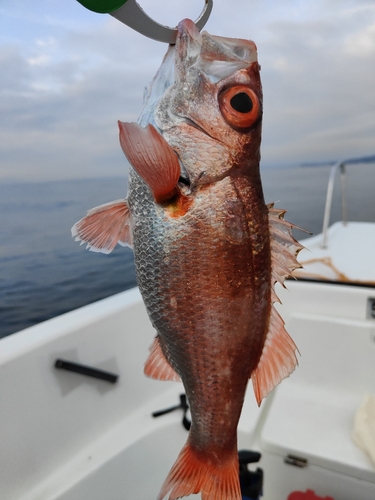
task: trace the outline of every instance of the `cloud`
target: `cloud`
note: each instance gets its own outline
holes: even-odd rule
[[[154,60],[149,56],[135,64],[137,56],[142,59],[142,54],[136,50],[132,52],[133,65],[124,55],[123,45],[116,43],[112,31],[117,29],[117,22],[109,20],[94,34],[89,32],[67,31],[63,40],[45,43],[38,39],[30,45],[25,54],[19,45],[0,50],[0,71],[7,77],[0,81],[0,117],[0,178],[41,179],[117,175],[123,175],[127,168],[127,162],[118,144],[117,120],[135,121],[142,104],[143,89],[150,78],[150,68],[158,69],[160,58]]]
[[[0,9],[0,178],[43,179],[116,175],[123,175],[128,165],[118,144],[117,120],[135,121],[141,109],[143,90],[155,73],[166,50],[165,45],[145,38],[108,16],[97,15],[86,10],[77,2],[63,6],[56,0],[40,0],[37,7],[23,0],[16,2],[5,0]],[[264,125],[262,155],[264,165],[320,160],[373,153],[375,95],[374,90],[375,8],[371,1],[349,0],[318,0],[311,2],[268,0],[266,9],[264,0],[217,0],[207,27],[208,32],[225,36],[252,38],[258,45],[264,91]],[[197,17],[203,5],[203,0],[191,0],[189,9],[174,0],[165,0],[161,11],[153,0],[142,0],[141,4],[149,14],[170,25],[183,16]]]
[[[347,47],[348,39],[358,32],[359,20],[353,14],[350,20],[344,11],[338,11],[335,16],[326,14],[318,23],[316,19],[309,19],[302,22],[282,21],[269,25],[272,35],[262,46],[264,53],[262,74],[265,97],[263,157],[264,162],[273,164],[341,158],[361,154],[372,154],[374,150],[373,140],[375,129],[374,121],[375,97],[374,92],[375,76],[370,52],[361,51],[361,58],[353,51],[348,53]],[[367,34],[374,20],[370,16],[361,32]],[[356,13],[362,18],[362,10]]]
[[[368,26],[356,33],[348,37],[346,41],[346,51],[348,55],[367,59],[369,56],[373,56],[375,53],[375,23]]]

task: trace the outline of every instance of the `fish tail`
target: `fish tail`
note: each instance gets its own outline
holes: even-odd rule
[[[239,467],[237,451],[235,451],[221,463],[217,464],[210,463],[201,457],[193,448],[188,441],[181,451],[176,461],[163,484],[157,500],[161,500],[170,492],[169,500],[173,500],[193,494],[201,493],[202,500],[242,500],[239,481]]]

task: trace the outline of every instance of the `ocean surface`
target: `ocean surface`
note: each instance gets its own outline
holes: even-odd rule
[[[109,256],[88,251],[71,237],[70,229],[75,222],[84,216],[89,209],[106,202],[126,197],[127,182],[125,178],[107,178],[34,183],[0,183],[0,338],[50,318],[127,289],[136,286],[133,256],[131,249],[118,246]],[[329,167],[318,166],[288,169],[265,169],[262,174],[266,202],[277,202],[276,207],[288,209],[287,219],[313,233],[321,232]],[[375,221],[375,165],[363,165],[349,167],[347,176],[348,192],[349,220]],[[331,222],[341,219],[340,208],[340,184],[337,178]],[[307,236],[297,230],[295,236],[299,239]]]

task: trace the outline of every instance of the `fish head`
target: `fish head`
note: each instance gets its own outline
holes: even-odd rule
[[[156,106],[154,116],[156,125],[170,145],[178,155],[181,163],[182,176],[186,175],[192,187],[217,181],[238,171],[249,174],[259,170],[262,110],[262,92],[256,46],[252,41],[215,36],[199,31],[191,20],[186,19],[179,23],[176,44],[174,50],[174,83],[166,90]]]

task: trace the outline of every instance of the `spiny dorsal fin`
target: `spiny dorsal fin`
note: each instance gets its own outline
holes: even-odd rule
[[[75,224],[72,228],[72,235],[76,241],[81,241],[81,244],[87,243],[87,248],[95,252],[110,253],[118,243],[123,246],[132,246],[131,216],[129,210],[128,205],[126,200],[117,200],[112,202],[98,206],[88,211],[87,215]]]
[[[161,380],[177,381],[181,381],[180,377],[174,370],[170,364],[165,357],[161,349],[159,337],[157,336],[154,341],[150,348],[150,354],[145,364],[144,369],[144,374],[154,379]]]
[[[292,232],[293,228],[305,231],[295,225],[284,220],[285,210],[275,209],[272,203],[268,205],[269,213],[269,223],[271,250],[272,285],[278,282],[284,286],[285,279],[291,276],[294,270],[302,267],[297,260],[297,255],[304,247],[293,237]]]
[[[271,265],[272,269],[271,280],[272,289],[271,296],[272,305],[270,315],[269,327],[262,353],[259,363],[251,375],[255,395],[259,406],[264,397],[279,383],[292,373],[298,363],[296,353],[297,347],[285,329],[283,320],[273,305],[274,302],[280,302],[273,287],[277,281],[284,286],[285,279],[291,276],[294,270],[301,267],[297,260],[298,252],[304,248],[292,235],[292,229],[299,227],[284,220],[285,210],[275,209],[271,203],[269,207],[269,221],[271,252]]]

